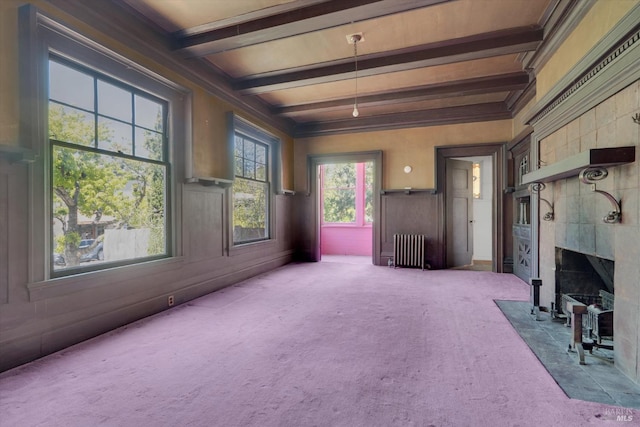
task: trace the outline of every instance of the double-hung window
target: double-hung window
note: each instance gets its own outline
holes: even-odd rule
[[[232,188],[233,199],[232,212],[233,245],[238,245],[271,239],[271,213],[272,193],[277,191],[277,164],[279,141],[274,137],[242,120],[232,115],[233,137],[233,146],[234,180]]]
[[[31,282],[38,283],[54,278],[133,264],[180,255],[179,212],[174,206],[182,197],[175,177],[184,173],[184,148],[188,131],[187,117],[190,92],[182,87],[49,18],[28,4],[20,9],[22,58],[20,65],[21,79],[21,130],[24,140],[37,155],[30,171],[32,211],[29,242],[29,273]],[[83,285],[71,278],[54,282],[66,290]]]
[[[51,153],[51,194],[53,271],[167,255],[167,185],[169,173],[167,150],[167,103],[152,95],[98,72],[52,54],[49,59],[49,79],[48,128]]]

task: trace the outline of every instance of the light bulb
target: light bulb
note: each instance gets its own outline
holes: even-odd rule
[[[359,112],[357,106],[357,104],[354,104],[354,108],[352,113],[353,117],[357,117],[359,116]]]

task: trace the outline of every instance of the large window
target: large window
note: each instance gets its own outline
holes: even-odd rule
[[[266,241],[275,239],[272,231],[274,224],[274,219],[272,202],[273,194],[277,194],[280,190],[280,139],[230,112],[228,118],[230,161],[234,166],[234,173],[232,189],[232,203],[230,207],[232,246],[239,246],[255,242]]]
[[[28,272],[29,288],[42,297],[56,296],[94,286],[110,285],[106,269],[117,267],[123,278],[141,274],[151,268],[172,265],[181,254],[181,210],[182,187],[177,181],[185,175],[185,154],[190,152],[190,115],[191,92],[161,75],[67,27],[28,4],[19,8],[20,134],[23,145],[35,154],[29,172],[29,199]],[[75,276],[86,273],[96,280],[77,280]]]
[[[95,269],[168,255],[167,207],[169,174],[167,124],[167,103],[149,93],[52,53],[48,60],[49,68],[48,135],[50,147],[50,177],[51,247],[53,271],[65,274],[78,270]]]
[[[269,158],[269,145],[236,131],[235,138],[234,158],[235,168],[235,178],[233,186],[233,240],[235,244],[269,239],[269,207],[270,203],[269,172],[268,162]]]

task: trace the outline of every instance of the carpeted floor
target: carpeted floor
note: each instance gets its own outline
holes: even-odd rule
[[[348,426],[567,426],[613,424],[622,408],[567,398],[499,309],[494,300],[527,300],[528,286],[512,275],[470,271],[424,271],[335,262],[292,264],[156,315],[24,366],[0,374],[0,426]],[[640,422],[640,414],[634,413],[630,425]]]

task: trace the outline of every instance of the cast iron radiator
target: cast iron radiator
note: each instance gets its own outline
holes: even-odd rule
[[[427,265],[425,262],[425,235],[401,234],[394,234],[394,267],[420,267],[423,271]]]

